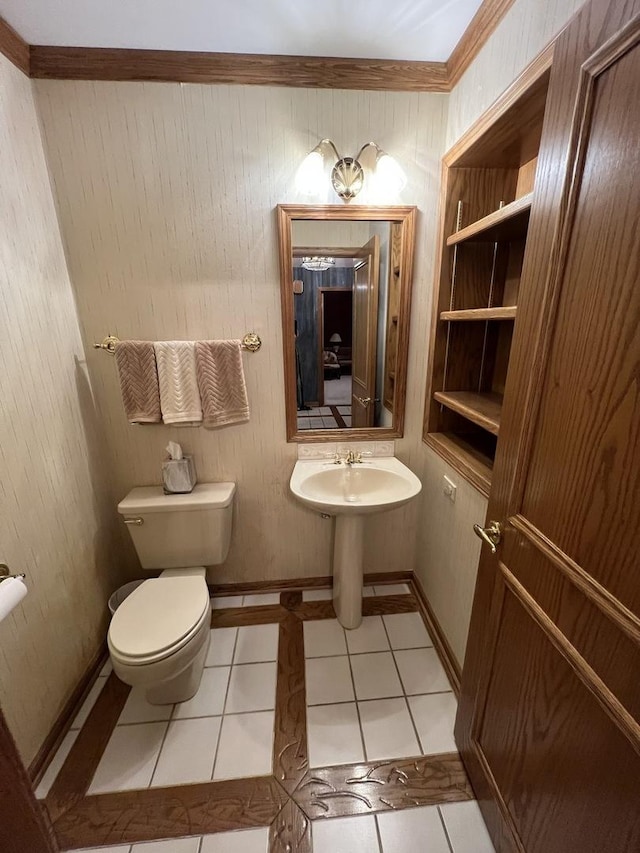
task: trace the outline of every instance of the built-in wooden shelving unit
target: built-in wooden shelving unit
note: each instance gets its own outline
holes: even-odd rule
[[[514,327],[516,321],[519,287],[534,196],[535,173],[550,71],[550,60],[525,73],[444,157],[440,276],[434,314],[430,370],[424,429],[424,441],[485,494],[489,493]]]

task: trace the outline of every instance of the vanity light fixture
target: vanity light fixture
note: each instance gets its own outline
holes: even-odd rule
[[[296,183],[301,192],[311,195],[320,192],[325,179],[323,150],[329,147],[336,159],[331,172],[331,183],[336,193],[347,203],[357,196],[364,184],[365,174],[359,159],[367,148],[372,147],[376,150],[376,159],[373,172],[378,189],[387,194],[398,194],[406,184],[406,177],[403,170],[394,158],[382,150],[376,143],[371,141],[364,144],[355,157],[341,157],[333,141],[327,138],[320,141],[301,163],[296,176]]]
[[[310,271],[318,271],[323,272],[335,265],[335,259],[330,257],[318,256],[311,257],[303,257],[301,267]]]

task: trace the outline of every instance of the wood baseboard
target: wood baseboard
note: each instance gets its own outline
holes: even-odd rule
[[[458,698],[460,694],[461,668],[428,600],[425,592],[418,577],[414,574],[412,580],[412,587],[420,608],[421,613],[433,640],[435,649],[451,683],[453,690]]]
[[[261,581],[237,583],[209,584],[210,594],[227,596],[262,592],[296,590],[305,590],[331,587],[333,582],[332,575],[303,578],[298,578],[268,581]],[[364,573],[364,584],[369,585],[373,584],[408,583],[413,579],[413,572],[409,571],[400,572]]]
[[[71,724],[98,676],[107,656],[106,642],[103,642],[91,660],[84,674],[74,689],[44,740],[39,750],[27,769],[28,774],[35,789],[63,739],[69,730]]]

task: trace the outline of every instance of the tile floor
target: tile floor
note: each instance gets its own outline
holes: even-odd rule
[[[420,851],[431,853],[495,853],[476,802],[472,801],[419,808],[379,814],[314,821],[312,825],[313,853],[412,853]],[[267,853],[269,829],[259,828],[205,836],[87,849],[76,853],[199,853]]]
[[[365,617],[359,629],[346,632],[335,619],[304,622],[309,754],[311,767],[456,751],[453,735],[456,700],[420,615],[416,613]]]
[[[297,427],[302,430],[308,429],[338,428],[339,426],[334,414],[329,406],[322,406],[313,408],[307,411],[297,412]],[[337,405],[337,410],[342,418],[346,427],[351,427],[351,405]]]
[[[359,629],[346,632],[335,619],[303,622],[310,767],[456,751],[452,733],[457,702],[419,613],[365,617]],[[193,700],[172,706],[151,706],[140,692],[132,689],[90,785],[88,794],[270,774],[271,770],[278,643],[278,625],[264,625],[213,629],[201,687]],[[408,850],[427,850],[431,853],[491,853],[493,849],[475,802],[463,802],[366,816],[314,821],[312,827],[314,853],[402,853]],[[94,848],[110,853],[267,853],[269,830],[262,828],[186,838]],[[112,669],[107,662],[36,791],[38,797],[45,797]],[[213,608],[252,606],[278,603],[279,593],[221,597],[213,600]],[[405,583],[365,587],[365,596],[410,593]],[[331,589],[304,591],[304,601],[331,599]]]

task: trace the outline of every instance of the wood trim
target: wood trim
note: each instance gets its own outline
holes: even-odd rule
[[[447,73],[449,88],[453,89],[505,16],[513,4],[514,0],[484,0],[448,59],[447,64]]]
[[[288,793],[292,795],[308,768],[308,753],[307,740],[305,663],[303,623],[292,613],[279,627],[278,663],[275,712],[275,729],[272,771],[277,780]]]
[[[460,696],[460,687],[462,670],[441,626],[435,614],[427,597],[421,582],[415,574],[412,583],[419,610],[429,633],[434,643],[434,647],[449,679],[456,697]]]
[[[482,494],[488,498],[490,493],[492,471],[490,461],[457,435],[444,433],[427,433],[422,441],[435,452]]]
[[[464,154],[486,134],[496,122],[510,110],[513,106],[535,83],[549,73],[553,62],[555,41],[551,41],[532,61],[522,72],[445,154],[442,162],[449,167],[457,164]]]
[[[30,47],[6,21],[0,17],[0,52],[20,70],[26,75],[30,77]]]
[[[302,577],[288,579],[256,581],[237,583],[209,584],[210,594],[214,596],[247,594],[261,592],[316,589],[331,587],[334,579],[330,574],[326,576]],[[363,581],[364,585],[399,583],[408,583],[413,577],[413,571],[398,571],[394,572],[365,573]]]
[[[413,206],[311,205],[287,205],[276,207],[279,242],[279,259],[281,283],[281,298],[287,441],[299,443],[318,443],[335,442],[337,436],[342,440],[380,440],[402,437],[404,428],[411,304],[417,208]],[[398,314],[398,329],[396,383],[396,398],[398,405],[394,407],[393,423],[391,427],[341,429],[338,435],[336,429],[298,430],[295,355],[288,330],[294,329],[294,308],[290,289],[292,249],[291,223],[295,219],[328,221],[343,220],[392,221],[402,225],[401,244],[402,248],[401,293]]]
[[[398,810],[403,808],[469,800],[474,796],[458,753],[446,753],[436,755],[318,768],[308,771],[296,792],[296,800],[311,820]]]
[[[159,50],[104,48],[64,47],[33,45],[31,49],[31,77],[42,79],[177,82],[252,85],[417,92],[448,92],[449,84],[446,63],[352,58]]]
[[[53,826],[62,849],[75,849],[89,846],[126,844],[270,825],[287,801],[287,795],[272,775],[175,786],[164,788],[151,788],[109,793],[85,797],[70,810],[58,816]]]
[[[67,700],[36,755],[28,767],[28,772],[34,788],[38,785],[42,776],[69,729],[72,722],[97,678],[105,662],[107,654],[106,645],[103,641],[89,664],[87,669]]]
[[[499,568],[507,588],[517,599],[528,614],[543,631],[547,639],[568,663],[576,676],[588,690],[617,728],[627,739],[636,753],[640,756],[640,725],[626,709],[613,693],[531,595],[503,563],[499,561]]]
[[[640,646],[640,619],[626,607],[608,590],[599,583],[579,565],[564,553],[525,518],[519,514],[508,519],[508,523],[525,538],[539,551],[610,620],[614,622],[619,629],[634,642]]]
[[[53,822],[63,813],[83,798],[87,791],[131,689],[121,681],[112,673],[108,679],[68,755],[45,800],[46,807]]]
[[[269,853],[308,853],[312,853],[313,848],[311,824],[308,818],[298,804],[293,799],[289,799],[270,826],[269,839]]]

